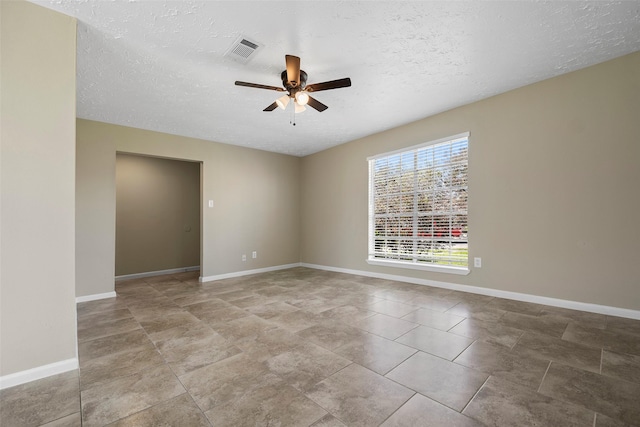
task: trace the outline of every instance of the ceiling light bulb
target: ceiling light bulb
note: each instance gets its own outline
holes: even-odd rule
[[[278,106],[279,107],[284,110],[287,106],[290,100],[289,95],[285,95],[279,98],[275,101]]]
[[[297,92],[295,95],[296,100],[299,105],[303,106],[307,104],[309,99],[309,95],[305,92],[300,91],[302,92]]]
[[[303,105],[301,105],[296,102],[295,105],[295,113],[301,113],[305,111],[306,109],[307,108]]]

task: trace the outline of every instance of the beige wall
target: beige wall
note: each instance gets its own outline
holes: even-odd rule
[[[75,93],[76,19],[21,1],[0,1],[2,64],[0,82],[2,90],[0,99],[1,183],[0,356],[0,375],[4,376],[57,362],[76,363],[74,208],[75,204]]]
[[[640,310],[639,281],[635,266],[640,258],[638,215],[640,208],[640,146],[637,127],[640,114],[640,52],[503,94],[303,158],[301,168],[302,193],[301,204],[301,259],[306,263],[427,279]],[[463,276],[373,266],[367,265],[367,157],[380,153],[460,133],[470,131],[469,190],[470,257],[482,257],[483,267]]]
[[[78,138],[76,148],[76,296],[80,297],[110,292],[114,292],[115,238],[115,143],[112,139]],[[77,122],[78,134],[82,133],[83,122]]]
[[[199,266],[200,260],[200,163],[171,160],[137,155],[116,154],[116,276],[138,273],[151,272],[177,268]]]
[[[300,158],[184,137],[78,119],[78,141],[92,140],[98,143],[115,141],[115,150],[119,152],[184,160],[202,162],[202,224],[201,275],[207,277],[299,262],[299,231],[300,227],[299,204],[300,197],[299,170]],[[214,208],[207,208],[207,200],[214,200]],[[258,251],[258,259],[252,259],[250,255],[252,251]],[[242,254],[247,254],[248,258],[246,262],[241,261]]]

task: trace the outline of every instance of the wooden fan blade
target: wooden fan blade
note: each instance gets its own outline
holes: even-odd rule
[[[276,102],[274,102],[271,104],[262,111],[268,112],[266,111],[271,111],[275,110],[278,106]]]
[[[284,88],[266,85],[252,83],[239,81],[235,81],[235,85],[240,86],[263,89],[273,90],[281,92],[284,92],[285,90]]]
[[[295,87],[299,86],[300,82],[300,58],[296,56],[290,55],[285,55],[286,63],[287,79],[290,86]]]
[[[322,112],[324,111],[329,107],[324,104],[320,102],[313,98],[314,97],[309,96],[309,98],[307,104],[308,105],[313,108],[319,112]]]
[[[342,78],[344,79],[339,79],[325,82],[317,83],[306,86],[305,90],[309,92],[314,92],[333,89],[347,87],[351,87],[351,82],[350,78]]]

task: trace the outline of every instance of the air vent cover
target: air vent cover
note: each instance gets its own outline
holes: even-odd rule
[[[225,54],[225,56],[236,61],[244,64],[250,61],[254,57],[256,53],[263,45],[244,36],[240,36],[239,38],[234,41],[234,42]]]

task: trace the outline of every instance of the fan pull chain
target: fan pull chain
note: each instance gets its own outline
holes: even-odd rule
[[[295,118],[296,116],[295,111],[295,98],[293,102],[289,104],[292,104],[291,112],[291,116],[290,123],[292,126],[296,126]]]

